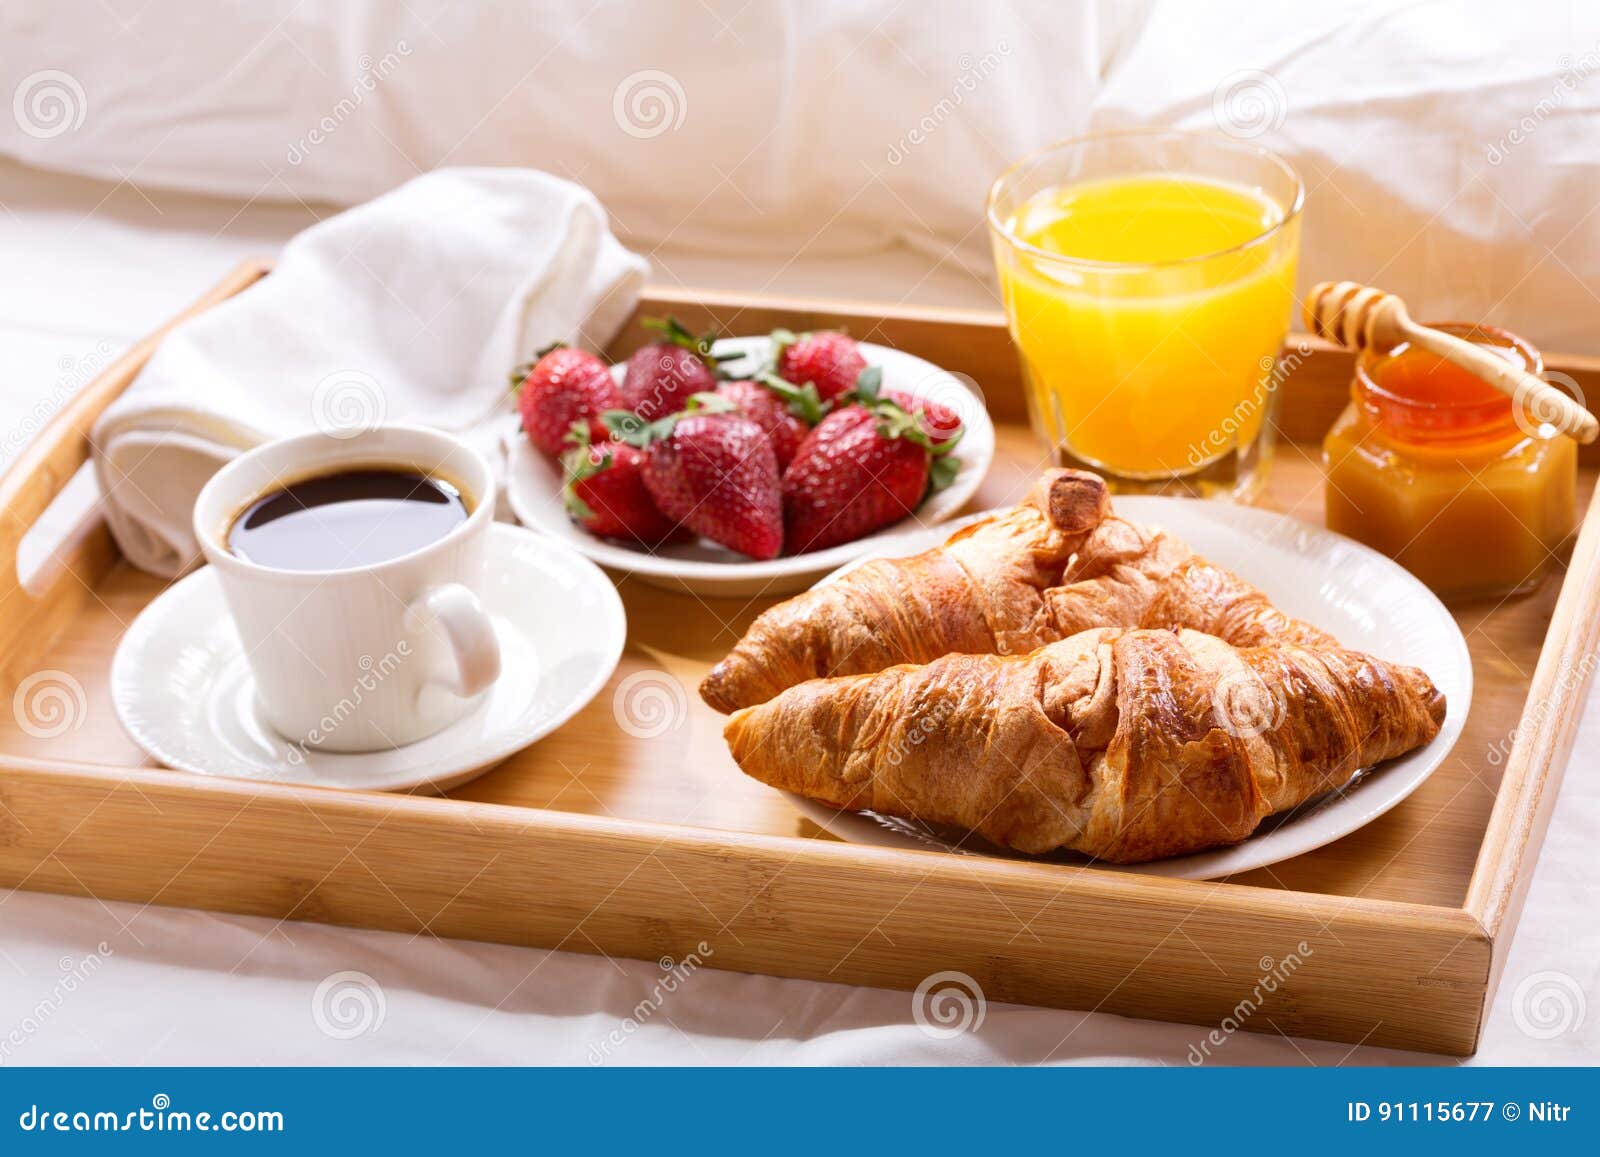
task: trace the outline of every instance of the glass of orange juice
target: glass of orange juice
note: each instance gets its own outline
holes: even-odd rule
[[[1113,132],[1066,141],[1023,158],[999,177],[989,194],[987,214],[1008,324],[1021,358],[1032,422],[1061,464],[1090,468],[1106,476],[1117,490],[1225,495],[1248,501],[1260,489],[1270,457],[1280,350],[1291,316],[1304,188],[1293,168],[1271,152],[1231,138],[1174,130]]]

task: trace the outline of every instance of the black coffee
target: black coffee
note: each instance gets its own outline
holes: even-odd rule
[[[226,537],[231,553],[259,565],[293,571],[341,570],[369,565],[401,557],[437,540],[465,521],[471,512],[461,492],[449,483],[405,468],[358,468],[308,478],[268,493],[252,503],[235,519]]]

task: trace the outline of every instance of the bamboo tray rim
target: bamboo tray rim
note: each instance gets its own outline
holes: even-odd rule
[[[121,766],[0,754],[0,775],[12,771],[98,783],[110,791],[122,786],[171,787],[176,783],[192,794],[234,799],[243,796],[304,804],[381,822],[399,809],[444,817],[448,824],[468,833],[496,829],[511,836],[535,829],[607,836],[653,844],[669,841],[708,852],[744,849],[862,869],[900,865],[923,875],[951,863],[950,854],[935,850],[885,848],[826,839],[735,831],[659,821],[632,819],[419,794],[386,793],[206,776],[161,767]],[[1164,898],[1175,883],[1191,894],[1222,889],[1238,898],[1241,905],[1265,912],[1304,913],[1310,904],[1334,902],[1343,918],[1387,923],[1399,917],[1465,933],[1482,926],[1456,907],[1383,899],[1341,896],[1212,880],[1207,881],[1103,871],[1088,865],[1036,864],[1003,857],[967,857],[960,860],[959,875],[1061,888],[1066,877],[1075,891],[1108,899]]]
[[[1486,829],[1478,845],[1465,900],[1459,906],[1104,871],[1090,866],[1037,864],[997,857],[954,857],[934,850],[883,848],[825,840],[442,797],[376,793],[199,776],[167,769],[0,754],[0,805],[12,776],[110,795],[127,786],[215,801],[278,801],[328,816],[380,821],[399,813],[463,835],[487,831],[508,839],[560,834],[654,851],[666,847],[712,857],[749,856],[787,865],[803,862],[881,879],[935,877],[976,887],[1001,887],[1129,905],[1129,911],[1210,909],[1221,912],[1393,933],[1397,923],[1421,933],[1487,946],[1490,953],[1479,1006],[1492,995],[1593,674],[1585,659],[1600,638],[1600,494],[1599,490],[1588,508],[1522,708]],[[57,572],[44,591],[23,592],[16,574],[16,549],[22,535],[88,457],[87,432],[103,407],[125,387],[171,326],[243,290],[270,271],[269,263],[247,261],[179,317],[132,348],[77,394],[21,452],[0,479],[0,594],[43,600],[76,575]],[[993,310],[905,307],[740,293],[724,303],[732,317],[747,309],[782,309],[795,313],[1005,330],[1004,316]],[[713,301],[717,295],[686,287],[649,287],[645,295],[655,307]],[[1595,374],[1600,361],[1550,356],[1548,364]],[[1327,351],[1336,348],[1306,336],[1304,348]]]
[[[893,862],[950,865],[948,853],[913,848],[895,849],[803,837],[741,832],[662,822],[587,815],[582,813],[403,793],[382,793],[201,776],[165,768],[50,760],[0,754],[0,765],[93,780],[179,781],[200,792],[274,795],[337,807],[355,800],[390,812],[397,806],[444,815],[472,814],[526,828],[529,823],[647,840],[675,839],[721,846],[769,847],[805,855],[832,856],[863,864]],[[960,871],[1019,878],[1039,877],[1060,884],[1064,873],[1078,886],[1117,894],[1142,890],[1178,894],[1216,887],[1284,898],[1297,905],[1332,901],[1344,907],[1359,905],[1392,916],[1407,912],[1453,912],[1451,906],[1340,896],[1289,889],[1109,872],[1087,865],[1035,864],[999,857],[966,857]],[[1005,328],[1001,311],[966,308],[885,307],[872,302],[741,293],[740,298],[752,305],[805,312],[868,313],[874,316]],[[271,272],[270,260],[246,260],[193,307],[146,339],[151,348],[179,321],[243,290]],[[1469,901],[1460,908],[1492,932],[1497,899],[1486,854],[1498,824],[1491,818],[1469,888]],[[11,499],[36,466],[24,452],[0,478],[0,510],[9,510]],[[681,303],[704,300],[707,294],[691,287],[650,287],[644,292],[654,301]],[[1506,765],[1508,778],[1520,752],[1544,738],[1544,729],[1519,729]],[[1290,334],[1291,338],[1331,352],[1339,347],[1310,335]],[[1550,648],[1544,647],[1530,690],[1540,685]],[[59,414],[51,425],[63,425],[73,416],[70,410]],[[28,448],[50,440],[48,425]],[[1504,825],[1514,831],[1525,818],[1517,815]],[[1559,354],[1549,356],[1552,365],[1566,364]],[[0,560],[15,569],[14,559],[0,555]],[[1563,585],[1572,586],[1575,564]],[[1600,580],[1598,571],[1589,577],[1590,586]],[[93,382],[79,395],[93,395]],[[109,397],[97,400],[96,414]],[[1592,507],[1600,511],[1599,490]],[[1504,779],[1498,794],[1506,795]]]

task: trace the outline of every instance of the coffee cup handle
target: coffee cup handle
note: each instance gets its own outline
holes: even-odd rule
[[[408,614],[433,620],[443,631],[455,659],[456,675],[454,683],[445,685],[456,695],[463,698],[474,697],[487,689],[498,679],[501,669],[501,654],[492,621],[473,592],[459,583],[448,583],[428,590],[408,608]]]

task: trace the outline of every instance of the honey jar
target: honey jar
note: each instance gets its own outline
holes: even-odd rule
[[[1367,350],[1358,355],[1349,403],[1324,440],[1326,525],[1395,559],[1442,597],[1455,600],[1522,593],[1536,588],[1574,524],[1577,448],[1572,440],[1530,416],[1489,384],[1423,349],[1402,345],[1390,351]],[[1534,375],[1542,375],[1542,358],[1532,344],[1503,330],[1483,325],[1437,324],[1433,327],[1486,347]]]

